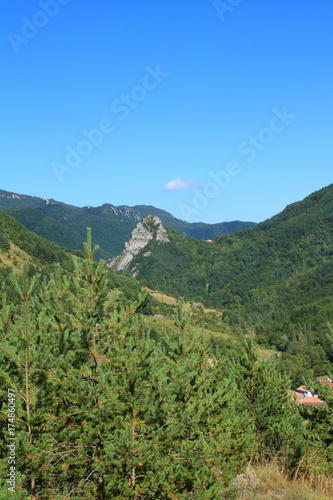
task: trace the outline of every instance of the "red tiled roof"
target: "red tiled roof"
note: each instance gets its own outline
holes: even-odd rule
[[[320,380],[319,382],[323,384],[329,386],[327,387],[333,388],[333,382],[329,380]]]
[[[305,406],[324,406],[325,404],[325,402],[321,400],[316,396],[311,396],[313,397],[304,397],[301,401],[301,403]]]
[[[305,392],[309,392],[307,388],[304,386],[300,386],[300,387],[296,389],[296,391]]]

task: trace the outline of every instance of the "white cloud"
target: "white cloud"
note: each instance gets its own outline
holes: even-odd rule
[[[203,188],[206,186],[203,184],[194,184],[191,182],[187,182],[183,181],[181,177],[178,177],[173,180],[169,182],[167,182],[164,186],[164,190],[168,191],[179,190],[188,190],[196,188]]]

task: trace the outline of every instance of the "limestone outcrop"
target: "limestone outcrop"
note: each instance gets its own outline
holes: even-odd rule
[[[125,243],[125,249],[122,254],[110,260],[106,261],[106,266],[117,270],[118,271],[128,271],[130,264],[133,259],[140,251],[146,247],[149,241],[154,239],[160,243],[170,242],[167,232],[159,218],[154,215],[148,215],[141,220],[133,231],[131,238],[128,242]],[[135,267],[134,275],[138,275],[138,271]],[[147,251],[144,256],[150,255],[151,251]]]

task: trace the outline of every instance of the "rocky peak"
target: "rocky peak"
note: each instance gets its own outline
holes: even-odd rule
[[[133,232],[130,240],[125,243],[125,249],[121,255],[107,261],[105,266],[114,268],[119,271],[127,271],[132,260],[143,248],[145,248],[150,240],[155,239],[157,242],[162,243],[170,241],[167,233],[160,219],[154,215],[146,215],[137,225]],[[147,252],[143,255],[148,256],[151,252]],[[135,272],[133,273],[136,275],[139,273]]]

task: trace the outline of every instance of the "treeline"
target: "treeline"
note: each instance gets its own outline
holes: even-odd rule
[[[73,256],[73,269],[65,271],[60,266],[42,276],[24,269],[21,277],[8,276],[5,288],[11,291],[9,300],[4,289],[1,300],[0,331],[1,438],[0,469],[2,498],[8,498],[9,419],[8,390],[15,403],[15,498],[86,498],[130,500],[144,500],[161,498],[211,500],[222,498],[232,479],[250,464],[276,460],[292,473],[301,470],[306,473],[332,473],[333,443],[332,425],[333,399],[325,395],[328,405],[301,414],[290,393],[290,379],[279,371],[275,359],[260,362],[253,342],[245,342],[239,355],[230,356],[212,349],[209,341],[201,334],[188,336],[187,315],[180,306],[175,319],[178,326],[178,335],[152,336],[145,327],[141,311],[147,300],[143,294],[131,301],[115,288],[110,289],[107,271],[101,262],[96,265],[89,237],[84,260]]]

